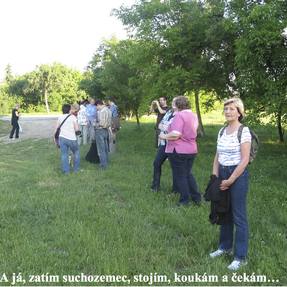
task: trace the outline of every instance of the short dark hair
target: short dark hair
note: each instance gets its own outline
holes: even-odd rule
[[[177,108],[181,111],[181,110],[190,109],[190,103],[187,97],[183,96],[178,96],[174,98],[174,103]]]
[[[166,101],[167,101],[167,97],[163,96],[160,96],[159,99],[162,98]]]
[[[110,96],[111,97],[107,97],[106,100],[107,101],[109,101],[114,102],[114,98]]]
[[[63,114],[66,114],[70,112],[71,106],[70,104],[63,104],[62,109]]]
[[[95,102],[95,106],[99,105],[103,105],[104,104],[102,100],[96,100]]]

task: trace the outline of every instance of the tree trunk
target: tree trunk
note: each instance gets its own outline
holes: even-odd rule
[[[199,137],[203,137],[205,134],[202,121],[200,109],[199,100],[199,90],[195,90],[195,101],[196,111],[198,119],[198,124],[199,122],[197,133]]]
[[[135,113],[137,124],[138,127],[140,127],[140,123],[139,118],[138,110],[136,110]]]
[[[282,107],[280,104],[278,111],[276,115],[277,126],[279,135],[279,141],[283,143],[284,141],[284,130],[282,126]]]
[[[44,85],[44,97],[47,114],[48,113],[50,112],[48,101],[48,93],[46,88]]]

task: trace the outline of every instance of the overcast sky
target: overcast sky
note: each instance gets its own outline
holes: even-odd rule
[[[0,0],[0,81],[3,77],[5,68],[9,63],[11,65],[13,74],[21,74],[34,70],[36,65],[52,63],[56,61],[76,69],[83,70],[88,64],[100,43],[104,38],[107,39],[114,35],[121,39],[125,38],[126,34],[120,21],[110,15],[112,8],[118,8],[123,4],[129,6],[136,2],[133,0]]]

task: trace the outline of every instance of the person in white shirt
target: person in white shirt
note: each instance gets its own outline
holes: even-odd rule
[[[77,117],[73,113],[76,111],[72,110],[70,104],[64,104],[62,108],[63,114],[58,119],[56,130],[61,124],[65,119],[65,121],[61,127],[59,137],[59,142],[61,154],[61,160],[62,170],[64,174],[70,174],[69,155],[69,150],[71,150],[73,154],[74,162],[73,167],[76,174],[79,170],[80,164],[80,155],[79,148],[76,135],[79,131],[79,126],[77,121]]]
[[[231,211],[232,215],[229,223],[222,224],[220,230],[219,249],[209,254],[212,259],[227,253],[230,253],[233,247],[233,237],[234,239],[234,260],[228,267],[229,270],[237,271],[242,266],[247,264],[248,240],[248,232],[247,209],[248,175],[247,166],[249,162],[251,143],[251,135],[248,127],[243,127],[240,143],[238,137],[238,130],[241,125],[241,121],[244,115],[244,105],[240,98],[231,98],[224,102],[224,114],[227,122],[227,126],[221,129],[218,134],[217,143],[217,149],[213,165],[213,174],[222,179],[220,189],[225,192],[229,192],[231,200]],[[235,235],[233,230],[235,226]]]
[[[80,105],[80,109],[77,116],[78,120],[79,128],[81,132],[81,136],[78,137],[78,143],[80,146],[83,141],[83,145],[86,145],[88,140],[88,120],[86,111],[86,107],[85,107],[84,103],[81,103]]]

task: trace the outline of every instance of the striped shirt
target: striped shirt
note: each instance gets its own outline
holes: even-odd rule
[[[230,134],[226,134],[226,127],[221,137],[220,134],[221,130],[219,131],[217,141],[217,145],[218,161],[220,165],[227,166],[232,166],[237,165],[240,163],[241,159],[241,149],[240,144],[241,144],[246,142],[250,142],[251,144],[251,135],[248,127],[244,127],[242,131],[241,139],[241,143],[238,140],[238,130],[237,130]]]
[[[98,121],[95,126],[96,129],[104,128],[108,128],[111,127],[112,117],[111,111],[107,107],[103,107],[102,109],[98,111]]]
[[[165,113],[165,114],[159,125],[160,132],[167,134],[168,132],[168,128],[171,123],[174,116],[172,108]],[[164,146],[167,144],[166,140],[160,140],[159,138],[159,145]]]

